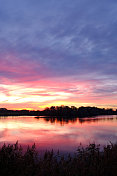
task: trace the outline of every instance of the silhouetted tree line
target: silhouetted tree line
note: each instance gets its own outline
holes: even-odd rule
[[[68,117],[88,117],[100,115],[117,115],[117,110],[115,111],[111,110],[113,109],[108,109],[93,107],[83,107],[83,106],[78,108],[74,106],[69,107],[67,106],[51,106],[50,108],[46,108],[43,112],[44,112],[44,115],[49,116],[61,116],[65,117],[63,116]]]
[[[113,109],[109,109],[93,107],[83,107],[83,106],[78,108],[74,106],[68,107],[70,106],[52,106],[49,108],[44,109],[46,110],[41,111],[37,110],[39,111],[20,110],[8,110],[5,108],[0,108],[0,116],[48,116],[52,117],[53,116],[65,118],[76,117],[82,118],[83,117],[88,117],[102,115],[117,115],[117,109],[115,112]]]
[[[39,110],[37,111],[21,110],[8,110],[5,108],[0,108],[0,116],[36,116],[34,115],[40,116],[41,114],[41,112]]]

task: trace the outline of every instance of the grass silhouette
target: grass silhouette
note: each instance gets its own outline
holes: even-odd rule
[[[99,145],[93,144],[89,144],[86,148],[81,145],[80,145],[75,153],[71,156],[69,153],[67,157],[66,156],[62,156],[58,153],[60,152],[54,153],[52,149],[52,151],[46,151],[43,156],[40,156],[38,151],[37,150],[35,145],[31,146],[32,147],[27,147],[26,151],[23,151],[23,148],[16,141],[16,144],[10,145],[12,144],[6,145],[4,144],[0,149],[0,176],[116,176],[117,174],[117,144],[112,144],[104,146],[103,149]]]

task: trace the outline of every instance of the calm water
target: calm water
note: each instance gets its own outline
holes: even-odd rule
[[[93,142],[104,145],[109,143],[109,141],[113,142],[117,142],[117,116],[99,116],[101,117],[90,118],[78,119],[70,120],[62,121],[64,120],[58,121],[57,119],[53,120],[45,119],[43,118],[37,119],[33,117],[0,117],[0,144],[1,146],[4,142],[7,143],[14,143],[18,140],[20,144],[24,146],[31,145],[35,143],[37,147],[38,146],[40,151],[43,151],[47,149],[51,149],[58,150],[58,149],[62,152],[71,152],[76,150],[80,143],[84,145],[86,145]]]

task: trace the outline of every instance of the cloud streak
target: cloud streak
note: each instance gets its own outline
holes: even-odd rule
[[[61,103],[77,105],[78,106],[87,104],[104,106],[108,107],[111,103],[113,108],[115,107],[117,100],[117,77],[116,79],[117,71],[117,39],[116,35],[117,27],[117,2],[114,0],[111,1],[107,0],[100,1],[86,0],[88,1],[75,0],[72,3],[71,0],[65,0],[61,1],[53,0],[48,1],[36,0],[33,1],[29,0],[10,0],[12,1],[4,0],[0,0],[0,79],[0,86],[1,84],[0,93],[2,97],[0,102],[1,106],[5,106],[15,108],[16,104],[24,103],[24,104],[31,107],[30,103],[35,104],[35,109],[39,108],[39,106],[47,106],[55,103],[56,105]],[[14,89],[18,89],[20,93],[16,92],[16,94]],[[43,88],[43,92],[39,90]],[[31,91],[27,91],[30,89],[31,87]]]

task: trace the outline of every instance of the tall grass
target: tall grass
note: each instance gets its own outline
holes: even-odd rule
[[[114,144],[110,143],[110,145],[104,146],[103,149],[100,149],[100,145],[91,144],[86,147],[80,146],[78,148],[74,155],[70,156],[70,154],[69,153],[67,157],[61,156],[58,151],[58,153],[54,153],[52,149],[52,151],[46,151],[42,158],[39,154],[36,149],[35,145],[31,146],[26,148],[28,149],[24,152],[22,147],[17,143],[13,145],[10,145],[12,144],[6,145],[4,144],[0,149],[0,176],[116,176],[117,174],[117,144]]]

